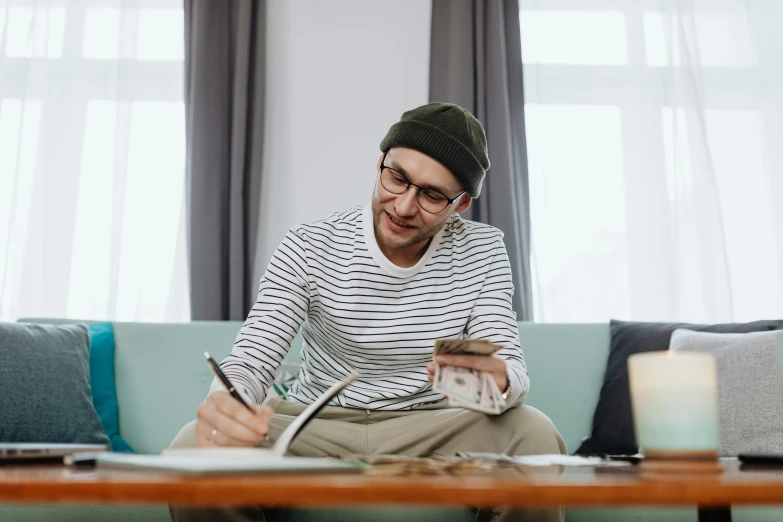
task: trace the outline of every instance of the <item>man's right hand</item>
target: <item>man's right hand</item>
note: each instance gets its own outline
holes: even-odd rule
[[[275,413],[269,406],[251,405],[252,413],[226,391],[215,391],[208,396],[206,401],[198,408],[196,430],[198,447],[207,447],[225,446],[234,447],[254,447],[259,445],[264,439],[268,431],[269,423]]]

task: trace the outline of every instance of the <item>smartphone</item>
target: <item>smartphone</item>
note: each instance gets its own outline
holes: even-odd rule
[[[783,466],[783,454],[775,455],[742,455],[738,455],[738,460],[742,463],[756,465],[772,465]]]

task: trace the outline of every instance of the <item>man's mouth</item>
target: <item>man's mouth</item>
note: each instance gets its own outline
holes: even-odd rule
[[[397,219],[387,212],[386,213],[392,223],[400,227],[405,228],[416,228],[413,226],[405,223]]]

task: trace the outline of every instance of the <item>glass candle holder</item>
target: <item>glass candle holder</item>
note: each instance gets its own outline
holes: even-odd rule
[[[629,384],[637,443],[647,457],[653,454],[676,458],[680,455],[717,455],[719,445],[717,366],[715,358],[712,354],[662,351],[634,354],[628,358]]]

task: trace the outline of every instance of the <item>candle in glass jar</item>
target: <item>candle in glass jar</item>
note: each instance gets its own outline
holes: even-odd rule
[[[715,356],[711,354],[662,351],[634,354],[628,358],[629,382],[637,444],[645,451],[688,452],[708,452],[717,451],[719,447],[717,367]]]

